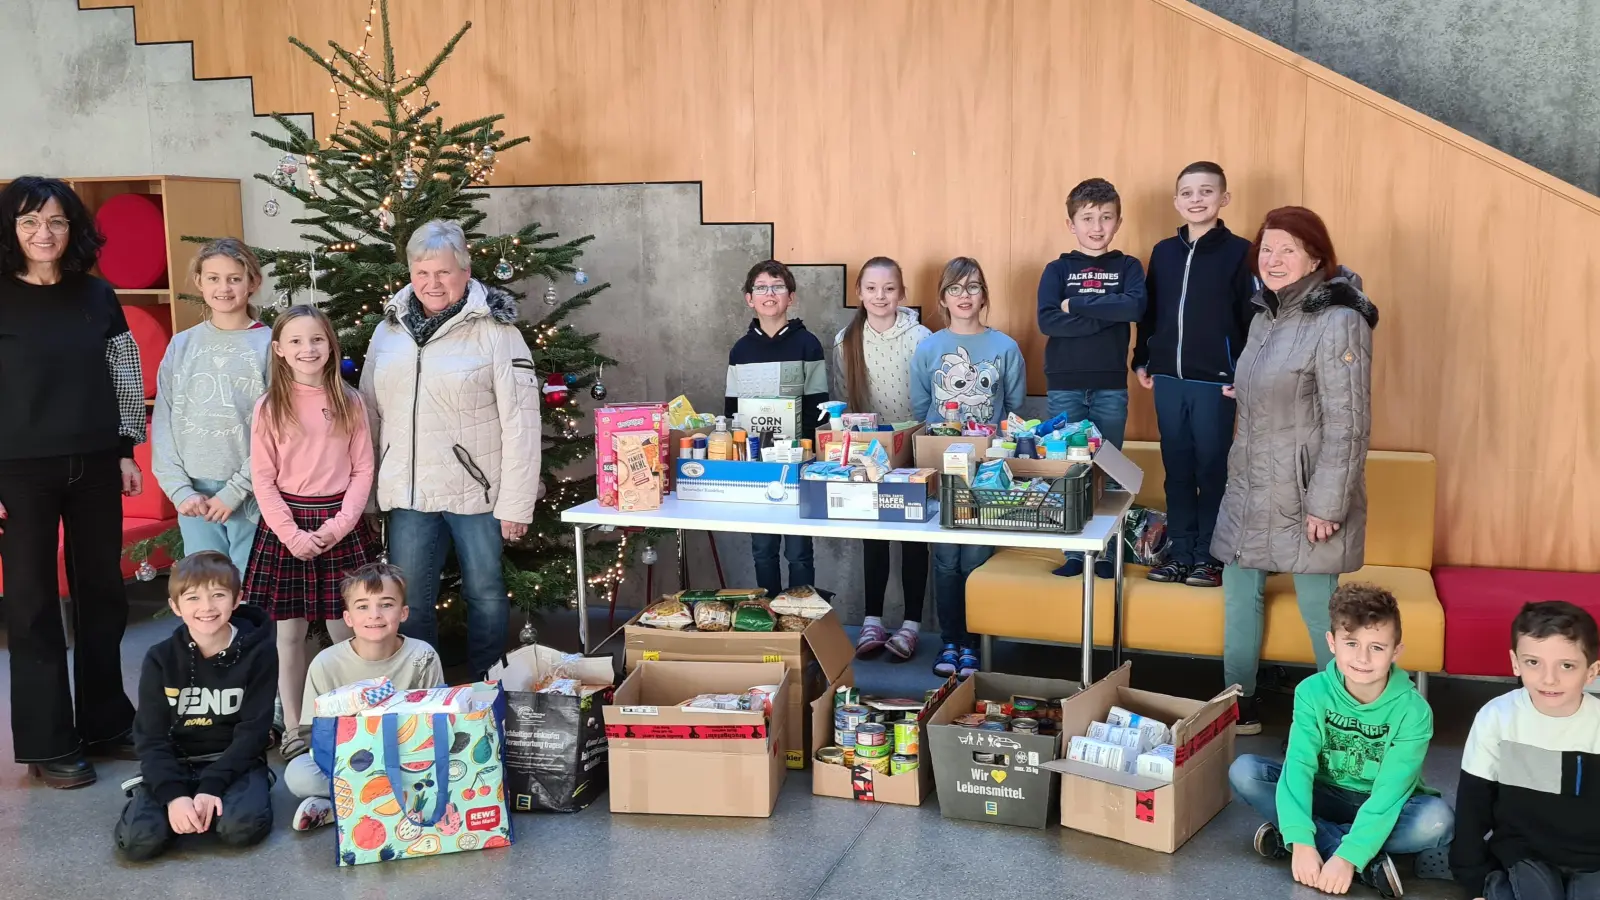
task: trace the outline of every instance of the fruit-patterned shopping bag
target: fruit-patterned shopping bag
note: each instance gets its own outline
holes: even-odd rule
[[[483,683],[467,687],[405,692],[361,715],[314,720],[312,748],[315,761],[330,778],[339,865],[343,866],[509,846],[513,841],[513,831],[505,799],[502,761],[504,697],[497,684]]]

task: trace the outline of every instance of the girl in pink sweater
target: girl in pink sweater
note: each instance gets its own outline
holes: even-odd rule
[[[306,637],[309,620],[324,620],[335,642],[350,638],[350,629],[343,624],[340,584],[345,575],[379,558],[379,544],[362,517],[372,487],[375,465],[367,416],[359,394],[341,380],[339,343],[328,318],[315,307],[300,305],[281,312],[273,326],[269,389],[255,405],[251,451],[252,478],[264,528],[258,530],[242,589],[243,600],[264,608],[276,623],[279,660],[279,687],[286,727],[282,750],[285,760],[305,751],[307,745],[296,735],[307,671]]]

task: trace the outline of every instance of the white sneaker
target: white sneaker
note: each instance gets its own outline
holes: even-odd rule
[[[302,801],[295,813],[292,825],[293,831],[308,831],[333,823],[334,819],[334,808],[329,798],[311,797]]]

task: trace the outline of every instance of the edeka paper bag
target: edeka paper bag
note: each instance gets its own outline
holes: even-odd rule
[[[313,724],[313,758],[331,778],[338,863],[342,866],[509,846],[514,838],[505,800],[502,761],[504,695],[495,683],[472,684],[472,699],[468,712],[319,718]]]

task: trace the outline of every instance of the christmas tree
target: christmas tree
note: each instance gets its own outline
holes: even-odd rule
[[[524,298],[515,285],[533,277],[545,280],[543,319],[519,322],[544,385],[542,477],[547,491],[523,540],[507,545],[504,562],[507,586],[517,607],[529,610],[566,604],[577,593],[570,530],[559,522],[560,511],[595,496],[594,476],[567,479],[558,474],[592,454],[592,438],[581,427],[586,417],[577,404],[579,391],[604,399],[597,371],[611,361],[598,350],[598,334],[576,331],[566,320],[610,285],[596,284],[559,301],[554,282],[565,276],[582,285],[588,281],[578,264],[587,236],[560,243],[557,235],[532,222],[507,235],[482,234],[485,215],[476,205],[489,195],[472,188],[488,184],[498,156],[529,138],[507,138],[499,128],[501,114],[452,125],[434,114],[440,105],[429,97],[429,83],[472,26],[466,22],[420,72],[397,71],[386,0],[370,9],[364,42],[353,52],[331,40],[327,57],[293,37],[290,41],[330,75],[337,104],[332,133],[322,142],[282,114],[272,116],[287,136],[252,135],[285,154],[273,174],[255,176],[302,203],[305,249],[255,249],[276,282],[277,307],[313,301],[329,316],[338,332],[345,375],[353,384],[387,299],[410,281],[405,246],[415,229],[434,218],[456,221],[468,235],[474,278]],[[604,591],[614,590],[625,569],[626,540],[587,554],[590,582]],[[174,532],[130,548],[131,558],[143,562],[157,546],[170,552],[179,546]],[[461,618],[462,604],[451,603],[449,585],[441,594],[441,627]],[[355,100],[365,100],[378,114],[368,122],[344,121]],[[380,30],[382,54],[376,61],[367,51],[375,14]],[[263,213],[277,215],[277,200],[268,200]]]

